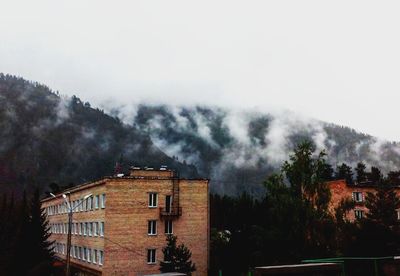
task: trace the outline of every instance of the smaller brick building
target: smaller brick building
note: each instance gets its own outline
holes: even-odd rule
[[[67,195],[74,209],[73,216],[71,250],[70,254],[72,266],[91,275],[129,275],[136,276],[159,273],[159,264],[163,259],[162,249],[166,244],[166,234],[175,234],[178,238],[178,243],[183,243],[192,251],[192,260],[196,265],[197,270],[193,275],[207,275],[209,252],[209,188],[207,179],[182,179],[177,176],[174,171],[164,168],[157,170],[151,169],[132,168],[129,176],[113,177],[106,177],[98,181],[75,187],[42,201],[42,207],[46,210],[51,232],[50,240],[55,241],[55,255],[61,259],[66,259],[68,224],[67,206],[61,194]]]
[[[370,184],[353,184],[351,185],[347,184],[345,180],[336,180],[327,182],[329,186],[331,194],[331,200],[329,208],[330,212],[334,215],[335,210],[339,205],[342,199],[347,199],[355,201],[355,208],[348,213],[347,214],[347,218],[351,221],[355,221],[356,219],[364,217],[368,210],[368,209],[365,205],[365,201],[367,193],[376,193],[376,185]],[[398,196],[400,196],[400,187],[395,187],[395,191]],[[400,213],[398,210],[398,218],[400,218]]]

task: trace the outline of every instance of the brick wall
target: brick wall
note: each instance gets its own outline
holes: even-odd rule
[[[122,178],[110,180],[107,184],[106,234],[108,238],[105,245],[106,257],[104,268],[105,275],[141,275],[159,272],[159,263],[163,258],[162,249],[166,243],[166,236],[164,232],[164,221],[160,219],[160,207],[165,207],[165,195],[172,195],[172,180],[166,179],[126,179]],[[197,270],[194,275],[207,275],[208,259],[208,239],[209,235],[208,212],[208,180],[181,180],[179,184],[180,188],[180,207],[182,207],[182,216],[173,221],[173,233],[178,236],[178,243],[184,243],[192,252],[192,261],[196,264]],[[148,195],[151,191],[158,194],[158,203],[157,208],[148,208]],[[157,235],[148,236],[148,220],[157,220]],[[147,264],[147,252],[149,248],[156,249],[156,264]]]
[[[94,196],[106,193],[106,189],[105,182],[96,182],[86,186],[69,190],[71,202],[82,198],[86,195],[90,193]],[[71,244],[98,250],[104,250],[104,238],[99,236],[78,235],[72,234],[71,237]],[[73,212],[73,223],[80,222],[100,222],[105,220],[105,209],[103,209],[99,205],[99,208],[87,211]],[[86,267],[95,271],[101,271],[103,267],[98,264],[88,263],[88,262],[71,257],[71,264],[75,263]],[[66,212],[62,214],[50,215],[48,219],[49,224],[66,223],[68,222],[68,216]],[[41,202],[44,209],[52,205],[62,204],[65,202],[60,193],[56,198],[49,198]],[[67,245],[67,234],[59,234],[51,233],[50,240]],[[66,254],[56,254],[59,258],[64,259],[66,258]]]
[[[104,275],[141,275],[159,272],[159,264],[163,259],[162,249],[166,244],[166,235],[164,231],[164,221],[160,217],[160,208],[165,208],[165,200],[167,195],[173,195],[173,179],[167,175],[172,176],[172,171],[162,171],[159,175],[153,171],[142,171],[137,172],[145,173],[146,177],[138,174],[134,177],[106,178],[101,181],[88,184],[69,190],[71,201],[79,199],[90,193],[94,195],[101,194],[106,194],[106,208],[90,211],[73,213],[73,222],[83,222],[104,221],[104,237],[93,237],[72,235],[72,245],[104,250],[104,261],[102,266],[70,258],[72,262],[100,272]],[[173,234],[178,237],[178,244],[183,243],[192,251],[192,260],[196,265],[197,270],[194,275],[207,275],[209,252],[209,211],[208,180],[190,180],[180,179],[179,184],[179,203],[182,210],[182,215],[173,220]],[[68,219],[67,214],[49,216],[49,223],[67,223]],[[41,201],[44,208],[50,205],[59,204],[65,202],[59,194],[56,199],[50,198]],[[148,220],[157,220],[157,235],[148,235]],[[147,249],[156,249],[156,264],[147,264]],[[52,234],[50,239],[67,245],[67,234]],[[158,193],[158,203],[156,208],[149,208],[149,193]],[[65,255],[58,254],[59,257],[65,259]]]
[[[359,210],[364,212],[365,215],[368,211],[365,205],[365,200],[368,193],[376,193],[376,189],[370,186],[352,185],[347,185],[345,180],[336,180],[334,181],[326,182],[329,186],[331,193],[331,200],[329,208],[330,212],[333,214],[336,207],[338,207],[342,199],[346,199],[353,200],[353,195],[352,197],[353,192],[358,192],[362,193],[362,198],[363,198],[362,202],[355,202],[355,208],[349,212],[346,217],[351,221],[355,221],[355,210]],[[400,189],[396,189],[397,196],[400,196]]]

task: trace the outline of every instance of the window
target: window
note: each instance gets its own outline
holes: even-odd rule
[[[157,207],[157,193],[149,193],[149,205],[147,206],[152,207]]]
[[[355,202],[363,202],[363,196],[362,192],[354,192],[352,193],[353,199]]]
[[[98,257],[98,263],[99,265],[103,265],[104,258],[104,254],[102,250],[97,251],[99,252]]]
[[[150,264],[155,264],[156,262],[156,249],[148,249],[147,252],[147,263]]]
[[[79,211],[83,211],[83,199],[79,199],[78,202],[79,207]]]
[[[89,211],[92,210],[92,197],[91,196],[86,200],[88,201],[87,204],[87,208]]]
[[[87,211],[87,199],[85,200],[82,199],[83,203],[82,206],[83,204],[83,211]]]
[[[148,235],[156,235],[157,233],[157,221],[155,220],[151,220],[149,221],[148,222]]]
[[[364,211],[360,210],[355,210],[355,218],[358,219],[362,219],[364,215]]]
[[[97,209],[99,208],[99,195],[96,195],[94,199],[94,208]]]
[[[400,209],[398,209],[396,210],[397,216],[397,220],[400,220]]]
[[[106,195],[104,194],[102,194],[100,198],[100,205],[102,209],[105,208]]]
[[[88,236],[92,236],[92,223],[90,222],[87,223],[88,232]]]
[[[87,252],[86,247],[83,247],[83,252],[82,257],[83,255],[82,260],[86,261],[87,257]]]
[[[98,236],[97,227],[97,222],[93,222],[93,236]]]
[[[73,246],[74,248],[74,254],[75,254],[74,258],[78,258],[79,252],[78,251],[78,247],[77,246]]]
[[[100,222],[99,225],[99,235],[103,237],[104,235],[104,222]]]
[[[90,248],[87,248],[87,260],[90,264],[92,257],[92,253]]]
[[[78,254],[78,257],[79,261],[82,257],[82,249],[83,248],[79,247],[78,248],[77,254],[78,252],[77,256]]]
[[[172,196],[171,195],[167,195],[165,199],[165,211],[169,213],[171,212],[172,198]]]
[[[78,231],[79,225],[78,223],[75,223],[75,234],[78,235]]]
[[[165,223],[165,234],[173,234],[173,224],[172,220],[166,220]]]
[[[85,221],[83,224],[83,235],[86,236],[87,234],[87,225]]]
[[[92,259],[92,261],[95,265],[97,262],[97,250],[95,249],[91,252],[93,252]]]
[[[80,227],[79,228],[79,235],[82,235],[83,233],[83,223],[79,223]]]

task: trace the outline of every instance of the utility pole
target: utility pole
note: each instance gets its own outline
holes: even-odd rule
[[[67,260],[66,271],[66,275],[69,276],[70,276],[70,251],[71,245],[72,219],[73,211],[72,207],[70,203],[70,193],[68,193],[68,199],[67,204],[69,208],[68,209],[68,227],[67,246],[67,254],[66,258]],[[63,198],[66,199],[66,197]]]
[[[80,206],[86,200],[93,195],[89,194],[83,197],[83,199],[80,203],[75,206],[72,206],[70,198],[70,194],[68,191],[68,200],[66,194],[62,194],[63,199],[66,203],[68,211],[68,228],[67,241],[66,270],[66,276],[70,276],[70,255],[71,243],[72,225],[72,221],[73,213],[74,209]],[[52,197],[56,198],[55,194],[49,193]]]

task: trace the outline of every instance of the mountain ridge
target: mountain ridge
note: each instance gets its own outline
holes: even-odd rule
[[[14,188],[20,191],[35,184],[45,190],[52,181],[64,185],[71,183],[77,184],[113,174],[115,170],[115,164],[120,163],[125,171],[129,165],[169,166],[180,171],[182,176],[191,177],[203,177],[211,179],[211,191],[223,194],[236,195],[244,191],[256,195],[265,192],[262,183],[268,175],[277,170],[288,157],[295,146],[303,140],[311,140],[317,150],[326,150],[329,162],[334,167],[344,162],[355,167],[356,162],[363,161],[369,166],[379,166],[384,172],[400,169],[400,147],[398,143],[381,140],[369,135],[357,132],[353,129],[303,117],[287,112],[271,112],[242,110],[204,106],[184,106],[139,104],[127,124],[113,113],[109,114],[98,108],[92,108],[89,102],[83,102],[77,97],[61,96],[46,86],[10,75],[0,74],[0,135],[2,142],[0,146],[0,190],[8,190]]]

